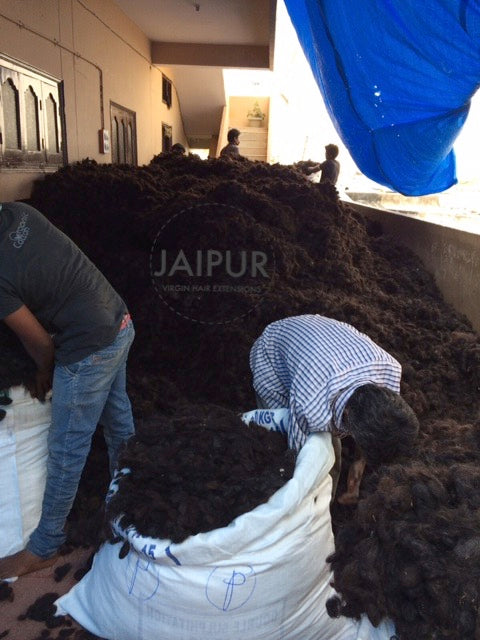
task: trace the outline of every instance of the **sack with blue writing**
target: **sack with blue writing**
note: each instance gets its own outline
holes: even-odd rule
[[[289,408],[281,408],[279,409],[257,409],[242,414],[241,418],[244,423],[248,425],[252,422],[268,429],[268,430],[280,432],[287,435],[288,431]]]
[[[95,556],[92,568],[71,591],[57,600],[57,613],[70,615],[94,635],[114,640],[298,640],[389,640],[390,635],[359,635],[359,622],[347,618],[333,619],[328,616],[324,603],[335,593],[330,583],[333,576],[324,559],[333,551],[333,537],[330,518],[331,479],[329,474],[334,458],[330,434],[316,434],[309,437],[298,455],[293,477],[264,503],[234,519],[228,526],[191,536],[180,543],[138,535],[134,527],[117,528],[117,533],[131,544],[126,557],[119,558],[123,543],[103,545]]]

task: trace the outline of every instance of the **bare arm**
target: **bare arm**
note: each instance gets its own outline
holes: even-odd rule
[[[5,317],[4,321],[9,328],[17,335],[27,352],[34,361],[37,367],[35,383],[29,387],[30,394],[34,397],[42,401],[45,399],[45,395],[52,386],[52,380],[54,361],[54,345],[52,339],[35,317],[24,304],[20,309]]]
[[[366,460],[358,447],[356,447],[355,454],[355,459],[349,467],[347,479],[347,491],[337,498],[340,504],[357,504],[359,497],[360,486],[366,464]]]

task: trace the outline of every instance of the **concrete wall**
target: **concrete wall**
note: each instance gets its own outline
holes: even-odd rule
[[[222,113],[221,124],[215,152],[211,157],[219,157],[221,149],[228,143],[227,136],[229,128],[229,105],[227,100],[227,103],[224,107]]]
[[[100,154],[98,132],[102,128],[110,129],[110,100],[136,113],[138,164],[147,164],[162,148],[162,121],[173,128],[173,142],[186,143],[177,96],[173,90],[173,103],[170,109],[162,102],[162,72],[170,78],[175,87],[175,75],[170,68],[159,69],[151,64],[150,41],[118,7],[112,0],[0,0],[0,54],[30,66],[40,73],[46,74],[64,82],[66,129],[64,136],[67,146],[69,163],[89,157],[99,162],[111,162],[110,154]],[[29,197],[32,181],[38,176],[38,172],[0,168],[0,199],[9,200]]]
[[[434,275],[437,284],[445,299],[460,312],[466,315],[476,330],[480,332],[480,235],[442,226],[401,214],[370,208],[366,206],[348,203],[352,207],[371,219],[380,223],[384,231],[415,252],[422,260],[427,270]]]

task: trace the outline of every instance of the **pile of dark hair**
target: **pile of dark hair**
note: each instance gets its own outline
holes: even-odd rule
[[[480,468],[478,464],[478,452],[480,448],[480,422],[460,427],[448,420],[434,426],[445,435],[445,442],[432,452],[425,437],[421,443],[418,458],[405,465],[392,465],[382,468],[368,479],[354,518],[350,523],[344,523],[337,533],[335,553],[329,557],[334,573],[334,585],[342,596],[332,598],[327,605],[330,614],[358,617],[365,611],[375,625],[385,617],[394,617],[399,637],[407,639],[438,640],[477,638],[479,626],[480,574]]]
[[[129,389],[137,419],[158,415],[172,416],[179,405],[213,403],[237,412],[255,408],[248,362],[249,349],[267,324],[283,317],[305,313],[318,313],[353,324],[401,362],[403,368],[402,395],[419,416],[421,446],[408,467],[384,466],[365,479],[358,508],[334,506],[333,516],[337,548],[333,560],[335,585],[341,597],[342,613],[355,616],[365,611],[375,623],[385,614],[394,620],[402,640],[425,639],[474,640],[480,632],[474,613],[479,593],[478,525],[474,497],[467,498],[468,488],[477,482],[475,472],[480,460],[476,426],[480,380],[480,340],[467,320],[443,301],[430,274],[410,251],[396,244],[383,231],[340,201],[334,186],[310,183],[296,168],[261,163],[203,160],[193,157],[159,156],[147,167],[100,165],[88,160],[47,176],[33,191],[31,202],[73,239],[101,269],[127,302],[138,331],[129,362]],[[219,215],[207,223],[230,241],[232,249],[251,245],[253,231],[269,242],[276,257],[275,284],[257,301],[248,293],[236,295],[233,305],[252,310],[237,322],[195,323],[172,312],[157,296],[149,275],[149,257],[156,234],[165,222],[181,210],[202,203],[230,204],[241,211],[228,227]],[[10,361],[2,360],[0,367],[0,388],[22,379],[21,365],[14,372]],[[191,249],[202,229],[192,224]],[[13,344],[2,332],[1,347]],[[91,482],[98,495],[105,485]],[[81,516],[72,529],[81,530]]]
[[[169,417],[161,416],[153,417],[137,428],[136,436],[129,440],[119,460],[119,469],[129,469],[118,479],[118,489],[108,502],[106,510],[107,536],[114,543],[118,538],[108,525],[116,519],[123,531],[132,526],[141,535],[181,542],[188,536],[226,526],[238,516],[248,512],[265,501],[294,474],[295,456],[288,446],[285,436],[253,424],[246,426],[236,414],[222,407],[189,405]]]

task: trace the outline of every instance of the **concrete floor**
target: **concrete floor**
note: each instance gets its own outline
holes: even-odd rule
[[[6,640],[36,640],[46,628],[45,623],[31,620],[18,620],[18,616],[25,614],[29,606],[33,604],[38,598],[48,593],[56,593],[60,596],[68,592],[77,582],[74,577],[76,571],[84,567],[92,551],[89,547],[88,549],[76,549],[69,554],[61,557],[53,566],[21,577],[11,584],[14,594],[14,602],[0,601],[0,638],[6,638]],[[72,567],[66,576],[60,582],[56,582],[54,578],[56,568],[66,564],[70,563]],[[47,640],[56,639],[62,628],[51,629]],[[73,621],[71,629],[82,629],[82,627]],[[3,635],[8,629],[8,634]]]

